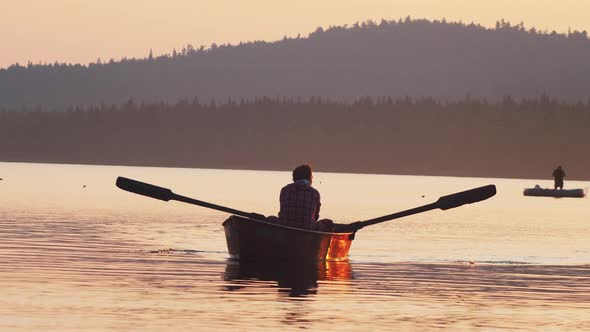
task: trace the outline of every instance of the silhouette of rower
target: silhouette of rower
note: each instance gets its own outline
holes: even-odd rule
[[[566,174],[560,165],[553,171],[552,175],[554,178],[554,189],[563,189],[564,179],[564,178],[566,175]]]

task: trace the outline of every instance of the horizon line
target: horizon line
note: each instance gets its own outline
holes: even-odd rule
[[[234,47],[244,44],[251,44],[259,42],[268,43],[274,43],[286,40],[299,39],[309,39],[314,32],[320,31],[326,31],[335,28],[342,28],[347,30],[351,30],[362,25],[373,24],[377,27],[384,22],[388,24],[401,24],[419,22],[450,24],[460,24],[466,27],[473,27],[483,28],[488,31],[493,31],[508,27],[509,28],[518,28],[525,32],[534,32],[540,35],[552,35],[554,34],[567,37],[572,34],[579,33],[589,33],[585,30],[579,30],[569,27],[567,32],[559,32],[556,30],[538,29],[534,26],[527,28],[523,21],[515,25],[503,18],[497,19],[495,27],[487,26],[483,25],[472,20],[469,24],[460,20],[451,20],[447,21],[445,17],[439,19],[413,18],[409,15],[404,18],[392,19],[388,20],[384,18],[377,22],[371,19],[356,22],[352,24],[319,26],[313,31],[307,33],[307,36],[301,36],[303,33],[298,33],[296,37],[284,35],[281,39],[255,40],[257,39],[244,40],[234,43],[225,43],[219,44],[215,42],[208,46],[202,44],[197,48],[205,52],[208,52],[220,46],[227,47]],[[0,66],[0,71],[9,69],[13,67],[44,66],[59,64],[60,65],[80,66],[88,68],[93,65],[104,65],[112,63],[121,63],[125,61],[141,60],[164,58],[171,58],[173,53],[178,48],[174,48],[168,53],[164,52],[157,55],[153,55],[153,48],[149,48],[147,57],[138,58],[124,56],[117,59],[113,58],[103,61],[99,56],[95,61],[71,63],[73,62],[45,61],[41,63],[41,60],[35,61],[28,59],[26,66],[17,62],[4,66]],[[181,45],[180,49],[191,47],[194,49],[193,43],[188,42],[184,45]],[[497,27],[500,23],[506,25],[497,29]],[[190,56],[188,55],[177,55],[180,56]]]

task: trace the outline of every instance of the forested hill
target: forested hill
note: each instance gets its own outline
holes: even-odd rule
[[[467,95],[492,101],[508,95],[518,99],[548,95],[568,102],[585,101],[590,97],[590,41],[585,31],[562,34],[527,29],[521,24],[515,26],[502,21],[493,30],[472,24],[407,19],[398,21],[368,22],[351,26],[321,28],[305,37],[286,38],[275,42],[250,42],[237,45],[214,45],[196,48],[190,46],[163,56],[100,62],[84,65],[61,64],[12,66],[0,70],[0,109],[16,110],[39,107],[51,109],[80,104],[120,103],[130,99],[149,102],[158,100],[176,101],[181,98],[197,97],[202,100],[270,96],[302,97],[319,96],[346,101],[361,96],[421,97],[425,96],[440,100],[462,99]]]

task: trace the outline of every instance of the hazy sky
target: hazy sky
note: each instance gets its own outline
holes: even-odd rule
[[[526,27],[566,32],[569,28],[590,31],[590,1],[586,0],[342,0],[299,0],[290,2],[279,0],[169,0],[165,1],[147,0],[97,0],[93,1],[77,0],[0,0],[0,68],[18,62],[25,65],[29,60],[35,62],[93,62],[98,58],[145,57],[151,47],[155,55],[171,52],[173,48],[180,49],[189,42],[195,46],[254,40],[275,40],[286,36],[306,35],[319,26],[342,25],[365,20],[395,19],[403,17],[471,21],[492,27],[497,20],[503,18],[514,23],[524,22]]]

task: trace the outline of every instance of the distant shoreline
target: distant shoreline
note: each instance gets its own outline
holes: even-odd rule
[[[347,104],[319,99],[300,101],[290,99],[262,98],[255,100],[213,105],[196,103],[158,104],[141,104],[129,103],[112,108],[108,106],[69,112],[0,112],[0,159],[4,161],[73,164],[267,170],[290,170],[296,165],[309,162],[319,171],[345,173],[536,179],[552,179],[551,173],[559,165],[563,166],[567,175],[566,180],[590,180],[590,156],[587,152],[587,125],[590,121],[590,103],[565,104],[546,97],[538,99],[517,101],[509,98],[499,104],[470,99],[452,103],[435,102],[430,99],[417,100],[405,99],[400,100],[364,98],[355,103]]]
[[[218,167],[209,166],[205,167],[174,165],[173,166],[165,165],[122,164],[116,163],[90,163],[68,162],[28,161],[0,160],[0,163],[11,163],[15,164],[19,163],[28,164],[78,166],[134,167],[174,168],[187,169],[206,169],[217,170],[240,171],[282,172],[291,172],[293,168],[274,169],[261,167],[255,168],[239,168],[230,166],[226,167],[222,166]],[[553,182],[552,177],[543,178],[494,175],[496,176],[466,175],[434,173],[426,174],[419,174],[384,172],[358,171],[332,170],[314,166],[314,171],[322,173],[377,175],[410,176],[441,177],[474,178],[491,178],[500,179],[529,180],[546,181],[548,188]],[[590,181],[590,177],[586,178],[580,178],[575,177],[566,179],[566,183],[569,181]]]

